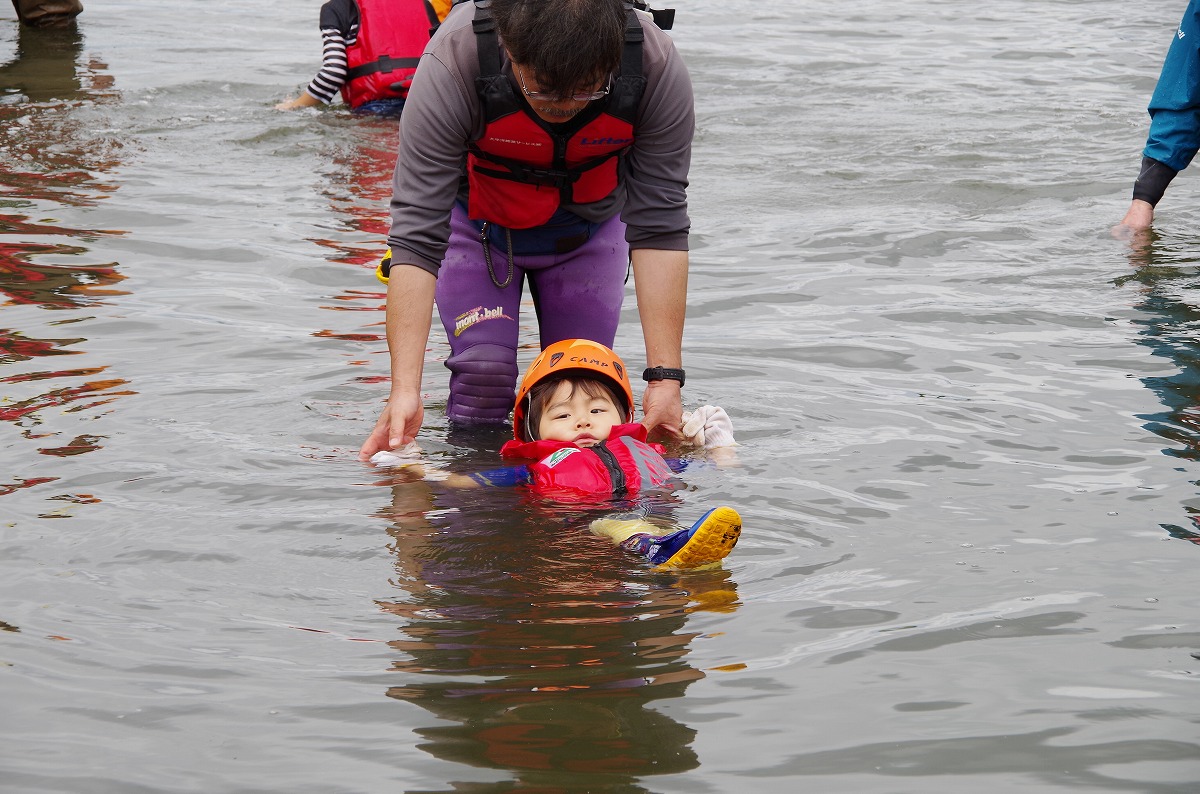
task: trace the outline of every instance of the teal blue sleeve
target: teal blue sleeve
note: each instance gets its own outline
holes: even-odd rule
[[[1151,127],[1143,154],[1178,172],[1186,168],[1200,147],[1200,0],[1190,0],[1182,20],[1168,50],[1157,85],[1148,107],[1151,118]]]

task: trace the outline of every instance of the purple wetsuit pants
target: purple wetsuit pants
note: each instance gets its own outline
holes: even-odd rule
[[[489,267],[478,227],[470,221],[461,205],[452,210],[449,245],[436,282],[436,304],[452,350],[445,364],[451,373],[447,415],[451,421],[467,424],[505,423],[513,406],[518,369],[516,364],[522,288],[527,279],[537,317],[541,348],[568,338],[586,338],[612,347],[622,304],[629,257],[624,224],[617,216],[594,227],[588,240],[567,253],[515,254],[511,257],[504,249],[491,244]]]

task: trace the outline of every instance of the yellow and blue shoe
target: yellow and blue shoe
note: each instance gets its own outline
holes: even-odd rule
[[[662,536],[639,534],[632,536],[620,545],[624,548],[644,557],[652,564],[665,569],[697,567],[716,562],[727,556],[736,544],[740,536],[742,525],[740,515],[731,507],[724,506],[710,509],[690,528]]]

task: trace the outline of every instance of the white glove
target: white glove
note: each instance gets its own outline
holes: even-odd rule
[[[409,465],[421,462],[421,449],[414,440],[408,444],[394,450],[381,450],[372,455],[369,462],[377,466],[387,466],[396,467]]]
[[[733,437],[731,420],[725,410],[718,406],[703,406],[691,412],[684,412],[682,418],[683,422],[682,433],[685,441],[697,446],[702,445],[707,449],[720,447],[735,446],[736,442]]]
[[[447,480],[451,475],[437,466],[429,464],[422,459],[422,451],[417,443],[415,441],[395,450],[382,450],[372,455],[369,461],[376,466],[402,468],[426,481],[439,482]]]

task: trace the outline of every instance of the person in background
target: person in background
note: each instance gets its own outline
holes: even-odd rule
[[[448,419],[459,425],[505,423],[514,403],[521,297],[527,278],[537,315],[540,347],[581,335],[610,346],[614,339],[631,265],[647,360],[643,406],[646,426],[678,436],[682,411],[682,339],[687,287],[689,221],[686,192],[694,126],[694,103],[689,75],[670,37],[645,14],[618,0],[495,0],[455,5],[431,42],[415,77],[406,106],[395,175],[388,263],[380,269],[388,281],[386,325],[392,377],[388,403],[360,451],[360,459],[411,442],[423,423],[421,381],[434,301],[450,342]]]
[[[320,10],[320,23],[323,45],[322,68],[299,96],[276,105],[276,109],[289,110],[331,103],[340,90],[344,101],[358,115],[395,116],[401,113],[416,66],[433,30],[448,13],[452,0],[328,0]]]
[[[31,27],[65,27],[71,24],[84,9],[80,0],[13,0],[13,4],[21,23]]]
[[[1145,230],[1151,226],[1156,206],[1177,173],[1187,167],[1200,147],[1200,0],[1190,0],[1164,60],[1160,76],[1148,106],[1151,123],[1140,171],[1134,185],[1132,202],[1122,221],[1113,231],[1119,235]]]

